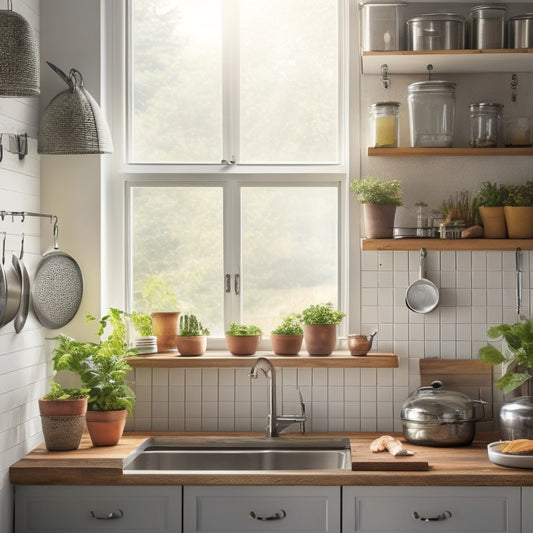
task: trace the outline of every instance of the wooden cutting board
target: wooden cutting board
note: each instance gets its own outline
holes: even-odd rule
[[[387,451],[375,453],[371,452],[369,448],[372,439],[362,438],[351,438],[352,466],[352,471],[428,471],[430,466],[429,457],[432,452],[425,447],[413,446],[406,443],[403,438],[399,439],[404,443],[405,448],[415,452],[413,456],[394,456]]]

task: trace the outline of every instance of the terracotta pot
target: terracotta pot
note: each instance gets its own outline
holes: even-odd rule
[[[396,205],[387,204],[383,205],[379,204],[362,204],[366,237],[375,239],[382,238],[392,238],[393,234],[394,222],[396,209]]]
[[[241,336],[235,335],[231,335],[225,334],[228,350],[234,355],[253,355],[257,351],[261,337],[261,335],[245,335]]]
[[[336,334],[337,332],[337,325],[309,324],[304,324],[303,326],[306,349],[310,355],[330,355],[335,348],[337,340]]]
[[[127,410],[120,410],[118,411],[87,411],[86,416],[87,427],[93,446],[109,446],[116,445],[119,441],[123,433],[127,416]]]
[[[190,336],[186,336],[178,335],[176,338],[177,349],[182,356],[199,356],[203,354],[206,350],[207,344],[207,335]]]
[[[372,345],[372,339],[368,341],[368,335],[353,334],[348,336],[348,348],[352,356],[366,356]]]
[[[500,207],[479,207],[479,213],[484,230],[483,234],[484,238],[507,238],[507,230],[505,218],[504,207]]]
[[[515,207],[509,206],[505,206],[504,209],[508,235],[509,238],[533,238],[533,206]]]
[[[39,399],[39,410],[41,415],[52,416],[68,416],[85,415],[87,408],[87,398],[71,399],[62,399],[64,400],[56,399],[48,400],[43,398]]]
[[[155,312],[151,314],[152,319],[153,333],[157,338],[157,346],[158,352],[174,351],[177,349],[176,342],[176,338],[178,330],[178,319],[181,312]]]
[[[278,355],[297,355],[301,349],[303,341],[303,334],[297,335],[285,335],[271,334],[271,340],[273,352]]]

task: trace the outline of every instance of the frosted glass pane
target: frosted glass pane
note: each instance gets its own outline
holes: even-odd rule
[[[338,0],[247,0],[241,2],[240,37],[240,162],[338,162],[338,118],[339,114],[338,81]]]
[[[222,124],[221,49],[222,18],[220,0],[133,0],[132,41],[132,89],[130,156],[131,162],[220,162],[222,155]]]
[[[223,196],[221,187],[136,187],[132,190],[131,257],[132,279],[132,302],[134,310],[149,312],[168,309],[169,299],[166,294],[167,290],[174,294],[178,301],[178,309],[183,312],[193,312],[203,324],[210,329],[212,335],[223,335]]]
[[[337,284],[338,280],[338,187],[248,187],[242,190],[242,274],[243,320],[260,326],[266,336],[277,325],[282,317],[293,312],[299,312],[309,305],[329,301],[337,306],[338,294]]]

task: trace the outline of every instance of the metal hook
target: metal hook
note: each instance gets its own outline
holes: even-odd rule
[[[1,132],[0,135],[0,162],[2,161],[3,157],[3,146],[2,142],[3,138],[3,134]]]
[[[58,242],[59,229],[58,228],[58,220],[57,216],[54,216],[55,219],[53,228],[54,248],[56,250],[58,250],[59,247]]]
[[[5,252],[6,242],[7,232],[3,232],[3,237],[2,254],[2,264],[6,263],[5,262]]]
[[[19,259],[22,260],[24,255],[24,245],[25,235],[23,232],[22,235],[21,245]]]
[[[512,74],[510,86],[512,91],[511,96],[511,101],[516,103],[517,99],[518,76],[517,74]]]
[[[387,89],[389,88],[391,84],[391,80],[388,76],[388,65],[386,64],[382,64],[381,67],[381,75],[380,80],[382,83],[384,88]]]
[[[426,68],[427,68],[428,76],[428,80],[431,81],[432,73],[433,69],[433,65],[432,64],[428,64]]]

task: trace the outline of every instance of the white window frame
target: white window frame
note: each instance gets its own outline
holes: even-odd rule
[[[341,0],[339,10],[340,24],[339,87],[339,164],[314,164],[310,165],[282,164],[261,165],[239,164],[205,164],[127,163],[127,144],[125,135],[127,119],[123,103],[128,96],[125,57],[127,0],[102,1],[103,51],[103,95],[104,109],[109,117],[115,149],[114,156],[102,158],[102,224],[101,229],[102,251],[101,264],[102,268],[101,301],[104,308],[112,305],[127,309],[129,305],[127,288],[131,280],[126,267],[129,249],[125,233],[129,225],[127,204],[130,188],[136,185],[165,186],[171,183],[199,186],[222,185],[226,194],[239,185],[254,186],[295,186],[311,183],[315,185],[339,185],[338,226],[339,237],[338,278],[338,307],[349,315],[339,332],[341,339],[359,323],[359,265],[360,261],[358,211],[353,196],[349,194],[350,168],[359,168],[359,153],[355,141],[360,137],[357,124],[359,95],[348,87],[358,87],[359,69],[357,54],[349,55],[349,42],[358,42],[357,3],[353,0]],[[234,258],[227,263],[229,257],[235,257],[234,250],[228,250],[224,244],[225,272],[238,272]],[[224,312],[234,313],[240,302],[226,299]],[[236,217],[227,217],[228,231],[238,231]],[[225,112],[235,112],[235,106],[225,101]]]

